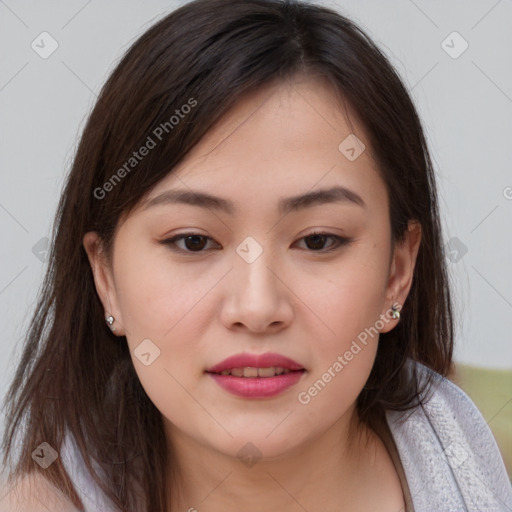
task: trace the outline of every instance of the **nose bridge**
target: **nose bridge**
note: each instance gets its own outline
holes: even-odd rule
[[[286,297],[285,289],[274,273],[279,273],[273,268],[278,266],[275,256],[270,249],[266,248],[252,237],[247,237],[236,249],[235,257],[225,304],[223,311],[223,320],[227,325],[243,324],[251,330],[263,330],[271,325],[287,323],[291,317],[291,306]]]
[[[235,264],[235,279],[237,282],[237,290],[255,301],[262,299],[268,301],[272,300],[275,295],[275,277],[268,267],[272,267],[272,261],[276,263],[275,258],[268,247],[264,247],[252,237],[247,237],[236,249],[238,257]]]

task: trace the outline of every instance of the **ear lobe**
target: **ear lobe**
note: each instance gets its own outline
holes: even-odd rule
[[[390,273],[388,283],[386,290],[386,311],[389,311],[392,305],[396,303],[403,305],[409,293],[413,280],[413,276],[422,236],[421,229],[421,224],[417,221],[409,221],[408,227],[403,240],[396,244],[390,269]],[[396,325],[395,321],[391,321],[381,332],[388,332]]]
[[[117,303],[117,296],[111,269],[103,250],[101,240],[99,236],[96,232],[87,232],[83,239],[83,245],[88,257],[94,279],[96,289],[102,303],[105,312],[105,316],[110,315],[114,317],[115,321],[115,334],[120,335],[124,334],[122,327],[122,318]]]

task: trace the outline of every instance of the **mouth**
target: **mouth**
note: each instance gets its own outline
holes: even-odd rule
[[[282,393],[298,384],[306,372],[305,368],[293,370],[289,368],[279,367],[237,367],[225,369],[219,372],[208,371],[206,372],[220,388],[232,395],[245,399],[268,399],[279,396]]]
[[[297,384],[306,372],[305,368],[298,362],[281,354],[268,352],[263,354],[240,353],[232,356],[207,369],[206,373],[220,387],[231,394],[248,399],[257,399],[274,397]]]
[[[222,371],[218,372],[206,371],[209,373],[225,376],[231,375],[232,376],[242,378],[269,378],[287,374],[300,372],[301,373],[305,372],[305,368],[293,370],[289,368],[281,367],[263,367],[259,368],[253,367],[235,367],[237,368],[226,369]]]

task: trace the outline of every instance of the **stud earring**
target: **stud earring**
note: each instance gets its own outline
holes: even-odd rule
[[[108,315],[105,319],[107,324],[108,324],[112,331],[116,330],[115,329],[115,327],[113,327],[113,324],[115,320],[113,316],[112,315]]]
[[[401,307],[399,304],[395,303],[391,306],[392,316],[392,318],[395,319],[400,319],[400,311]]]

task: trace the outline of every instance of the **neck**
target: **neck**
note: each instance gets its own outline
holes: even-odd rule
[[[277,457],[255,459],[244,463],[239,457],[227,455],[193,440],[183,432],[171,426],[169,432],[171,442],[174,480],[170,499],[171,511],[199,510],[203,512],[223,510],[224,512],[269,509],[285,512],[298,510],[298,506],[308,510],[317,510],[335,503],[349,509],[364,500],[365,484],[375,462],[375,454],[379,440],[372,431],[363,425],[359,424],[354,410],[349,419],[341,418],[319,437],[308,441]]]

